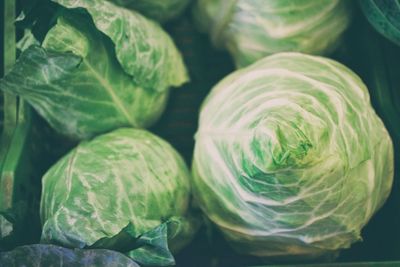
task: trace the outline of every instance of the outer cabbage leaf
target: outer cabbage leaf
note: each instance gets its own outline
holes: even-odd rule
[[[127,8],[133,9],[138,11],[148,17],[156,20],[160,22],[164,22],[174,18],[181,14],[190,2],[192,0],[108,0],[110,1]]]
[[[360,232],[362,228],[382,205],[388,196],[391,189],[393,177],[393,149],[391,140],[383,124],[371,106],[367,89],[358,76],[341,64],[325,58],[295,53],[281,53],[264,59],[227,77],[213,89],[202,106],[194,153],[193,168],[194,190],[195,196],[204,212],[223,232],[228,241],[240,252],[265,257],[302,258],[316,258],[350,246],[354,242],[361,239]]]
[[[145,127],[153,123],[161,114],[164,109],[169,92],[161,92],[146,90],[132,82],[132,78],[124,72],[115,58],[103,36],[90,28],[88,20],[86,26],[73,24],[72,19],[60,17],[57,24],[50,30],[43,43],[44,48],[36,46],[32,46],[23,52],[13,68],[0,83],[0,88],[5,91],[16,93],[29,102],[50,124],[54,128],[64,134],[75,137],[83,138],[124,126]]]
[[[44,175],[41,204],[41,216],[43,225],[42,242],[61,244],[65,246],[81,248],[90,247],[115,249],[124,252],[138,262],[148,265],[170,265],[175,262],[169,248],[175,251],[181,248],[190,240],[196,229],[192,218],[187,215],[190,190],[188,170],[183,160],[169,144],[147,131],[130,129],[120,129],[81,144],[58,162]]]
[[[262,0],[198,0],[193,11],[194,17],[200,29],[210,33],[212,40],[216,46],[226,48],[232,55],[238,67],[246,66],[266,56],[279,52],[294,51],[312,54],[327,54],[333,51],[339,43],[342,34],[350,22],[350,1],[342,0],[323,0],[319,1],[307,0],[272,0],[268,1]]]
[[[390,40],[400,46],[400,0],[363,0],[359,2],[366,17],[373,27],[381,34]]]
[[[157,24],[134,11],[125,9],[103,0],[51,0],[68,8],[84,8],[90,15],[97,28],[111,39],[115,46],[115,51],[117,58],[125,72],[132,76],[135,83],[146,89],[155,90],[162,92],[172,86],[179,86],[188,81],[188,75],[181,55],[169,35]]]
[[[138,267],[140,266],[128,257],[118,252],[109,250],[101,249],[84,250],[78,249],[70,249],[52,245],[34,244],[36,245],[30,245],[18,247],[11,251],[0,253],[0,266],[17,267],[24,266],[28,267],[32,266],[52,266],[75,267],[88,267],[97,266],[120,267]]]
[[[107,2],[93,2],[91,8],[93,19],[107,36],[98,31],[87,14],[65,10],[61,13],[56,24],[47,33],[41,46],[23,47],[24,51],[11,71],[0,82],[0,89],[18,94],[29,102],[55,129],[64,134],[76,138],[85,138],[123,126],[148,127],[160,117],[166,105],[170,86],[178,86],[187,80],[187,74],[180,55],[170,38],[159,26],[136,13],[128,11]]]

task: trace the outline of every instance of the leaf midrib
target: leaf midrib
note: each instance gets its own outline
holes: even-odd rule
[[[126,108],[118,96],[114,93],[112,85],[105,79],[99,74],[97,70],[93,68],[91,64],[85,59],[84,58],[82,64],[83,64],[88,67],[88,69],[92,72],[94,76],[100,83],[105,89],[112,99],[120,113],[124,115],[128,121],[132,126],[136,126],[137,124],[136,120],[131,116]]]

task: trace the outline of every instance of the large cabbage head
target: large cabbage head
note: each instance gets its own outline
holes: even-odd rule
[[[391,188],[393,176],[393,149],[391,140],[383,124],[371,106],[367,89],[358,76],[341,64],[329,59],[297,53],[281,53],[266,58],[229,76],[214,87],[202,106],[194,153],[193,168],[195,197],[206,215],[221,229],[225,236],[238,251],[259,256],[315,258],[350,246],[353,242],[361,240],[360,231],[387,198]]]
[[[238,67],[246,66],[264,57],[278,52],[291,51],[302,52],[312,54],[328,54],[336,48],[344,31],[350,23],[350,1],[344,0],[239,0],[197,0],[194,10],[194,17],[200,29],[210,33],[213,42],[216,46],[226,48],[231,54]]]
[[[192,0],[109,0],[127,8],[133,9],[138,11],[144,15],[148,17],[156,20],[160,22],[165,22],[176,17],[181,14],[190,2]]]
[[[101,0],[52,0],[58,3],[59,13],[55,25],[48,30],[40,46],[34,45],[26,49],[21,55],[13,68],[0,82],[0,89],[17,94],[31,104],[48,122],[54,129],[63,134],[79,139],[87,138],[122,127],[146,128],[153,124],[161,115],[166,105],[170,87],[177,87],[188,81],[187,73],[182,57],[171,38],[159,25],[136,12],[117,6],[110,2]]]
[[[42,182],[41,216],[43,227],[41,238],[42,242],[59,244],[67,247],[82,248],[103,248],[117,250],[125,253],[136,261],[148,265],[171,265],[174,261],[170,251],[175,252],[187,244],[194,232],[193,221],[187,214],[190,190],[189,181],[189,172],[181,156],[165,141],[145,130],[123,128],[88,141],[83,142],[55,164],[45,175]]]
[[[381,34],[390,40],[400,46],[400,0],[360,0],[359,2],[366,17],[373,27]]]

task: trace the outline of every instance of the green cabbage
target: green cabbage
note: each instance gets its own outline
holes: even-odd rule
[[[33,245],[29,245],[18,247],[11,251],[0,253],[0,262],[1,266],[13,267],[30,266],[41,267],[51,266],[74,267],[91,267],[96,266],[119,267],[140,267],[134,261],[120,253],[113,251],[101,249],[90,250],[70,249],[52,245],[35,244]]]
[[[390,193],[393,177],[393,149],[391,140],[383,124],[371,106],[367,89],[359,77],[346,67],[330,59],[296,53],[281,53],[266,58],[229,76],[212,89],[202,106],[194,153],[193,165],[194,193],[203,211],[222,231],[227,239],[238,252],[264,257],[303,258],[316,258],[348,247],[354,242],[361,240],[360,230],[382,205]]]
[[[156,20],[162,22],[172,19],[176,17],[183,12],[183,11],[190,2],[192,0],[109,0],[127,8],[133,9],[139,11],[144,15],[148,17]]]
[[[196,229],[192,218],[187,213],[190,193],[189,172],[181,156],[165,141],[145,130],[122,128],[89,141],[85,141],[55,164],[45,175],[42,182],[41,217],[43,226],[41,242],[60,244],[67,247],[84,248],[105,248],[123,252],[138,262],[147,265],[170,265],[175,262],[170,251],[176,252],[189,242]]]
[[[170,37],[155,23],[135,12],[124,9],[106,1],[98,0],[75,1],[71,0],[59,0],[55,2],[72,10],[62,9],[56,23],[47,33],[41,46],[31,46],[23,52],[13,68],[0,82],[0,89],[17,94],[26,100],[57,130],[63,134],[77,138],[86,138],[124,126],[147,127],[154,123],[161,115],[165,107],[171,86],[179,86],[188,80],[187,72],[181,56]]]
[[[197,0],[193,13],[196,21],[202,31],[209,32],[213,41],[216,46],[226,48],[232,55],[238,67],[246,66],[264,57],[278,52],[293,51],[315,54],[328,54],[336,48],[344,31],[350,22],[350,1],[344,0],[263,0]]]
[[[373,0],[360,0],[359,2],[366,17],[371,24],[377,31],[390,40],[400,46],[400,0],[379,0],[381,1]]]

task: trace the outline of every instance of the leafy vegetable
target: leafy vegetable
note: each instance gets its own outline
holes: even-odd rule
[[[305,0],[272,0],[268,1],[260,0],[198,0],[193,11],[195,20],[202,31],[209,32],[212,40],[216,46],[229,50],[239,68],[250,64],[265,56],[284,51],[295,51],[314,54],[327,54],[334,50],[340,41],[342,34],[349,24],[350,20],[350,1],[342,0],[325,0],[321,1]]]
[[[129,74],[136,83],[145,89],[155,90],[160,92],[164,91],[170,86],[178,86],[188,80],[186,69],[181,56],[168,34],[157,24],[145,18],[138,13],[118,7],[106,1],[100,0],[51,0],[71,9],[78,8],[84,8],[90,15],[97,29],[109,37],[115,45],[115,52],[118,60],[125,72]]]
[[[61,1],[56,1],[69,8],[81,8],[80,11],[87,10],[95,25],[86,14],[64,10],[58,18],[56,25],[49,30],[41,46],[32,46],[23,52],[13,69],[0,83],[0,89],[18,94],[29,102],[56,130],[67,135],[78,138],[85,138],[123,126],[147,127],[156,121],[164,109],[168,96],[169,86],[178,86],[187,81],[187,74],[181,57],[169,36],[158,26],[137,13],[120,8],[108,2],[94,0],[84,1]]]
[[[18,247],[12,251],[0,253],[0,262],[2,266],[14,267],[24,266],[28,267],[32,266],[52,266],[75,267],[85,267],[102,266],[115,267],[119,266],[124,267],[140,267],[136,263],[129,258],[118,252],[102,249],[83,250],[79,249],[70,249],[52,245],[34,244],[36,245],[30,245]]]
[[[367,89],[361,80],[350,70],[337,62],[325,58],[295,53],[281,53],[266,58],[227,77],[212,90],[202,106],[195,147],[193,164],[194,194],[204,212],[223,232],[228,241],[240,252],[258,256],[315,258],[348,247],[354,242],[361,239],[360,230],[383,204],[390,192],[393,178],[393,149],[391,140],[383,124],[371,106]]]
[[[146,16],[154,19],[161,22],[164,22],[173,18],[177,17],[184,10],[191,0],[108,0],[114,2],[119,5],[132,9],[136,10],[140,12]]]
[[[359,2],[363,11],[368,20],[376,30],[390,40],[400,46],[400,0],[363,0]]]
[[[122,251],[138,262],[147,265],[170,265],[175,262],[168,246],[175,252],[187,244],[195,230],[195,221],[186,215],[188,206],[190,189],[188,171],[183,160],[169,144],[147,131],[135,129],[120,129],[81,144],[58,162],[44,175],[41,205],[41,216],[43,225],[42,242],[46,243],[50,242],[70,247],[85,248],[107,248]]]

